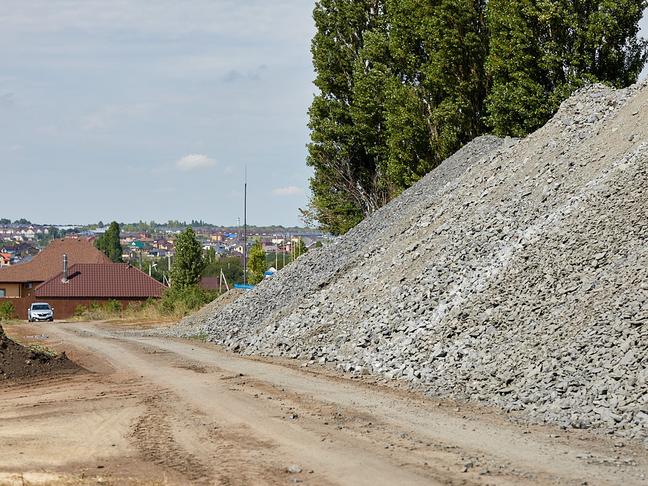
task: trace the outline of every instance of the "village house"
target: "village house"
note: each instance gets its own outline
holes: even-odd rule
[[[67,255],[69,265],[80,263],[110,263],[108,257],[94,247],[93,241],[85,238],[66,238],[52,241],[49,245],[28,262],[7,267],[0,268],[0,297],[15,298],[22,298],[32,296],[36,287],[62,271],[63,255]]]
[[[36,288],[34,293],[37,300],[47,302],[55,308],[57,318],[71,317],[74,313],[75,308],[80,305],[88,306],[94,303],[100,304],[110,301],[117,301],[124,308],[133,303],[140,303],[152,298],[161,298],[167,287],[138,269],[128,264],[122,263],[108,263],[88,264],[82,263],[72,265]]]
[[[46,248],[27,263],[0,268],[0,299],[12,302],[16,313],[20,318],[26,318],[26,310],[34,301],[44,301],[55,307],[55,316],[60,319],[73,316],[76,306],[116,300],[124,307],[130,304],[161,297],[166,287],[139,270],[127,264],[113,263],[101,252],[95,248],[92,239],[82,238],[67,238],[52,241]]]

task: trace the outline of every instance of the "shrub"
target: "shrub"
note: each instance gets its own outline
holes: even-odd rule
[[[121,314],[122,310],[122,306],[120,302],[116,300],[112,299],[105,303],[104,306],[105,310],[111,313]]]
[[[74,316],[76,317],[80,317],[86,314],[88,310],[88,308],[84,305],[77,305],[74,310]]]
[[[181,317],[213,300],[216,296],[214,292],[206,291],[196,286],[191,286],[183,288],[172,288],[166,291],[158,304],[162,314],[170,316]]]
[[[0,321],[12,319],[15,315],[15,309],[13,303],[5,301],[0,303]]]

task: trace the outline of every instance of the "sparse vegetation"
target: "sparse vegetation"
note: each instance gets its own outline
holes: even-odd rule
[[[5,301],[6,302],[0,302],[0,321],[6,321],[15,318],[15,309],[13,303]]]
[[[177,320],[196,310],[217,297],[217,292],[203,290],[196,286],[167,290],[161,299],[152,299],[139,303],[132,303],[124,309],[117,300],[111,300],[103,303],[95,302],[87,306],[80,305],[75,308],[74,319],[82,321],[114,320],[118,319],[144,321],[160,321]]]

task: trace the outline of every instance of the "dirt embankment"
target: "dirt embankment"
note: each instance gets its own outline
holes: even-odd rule
[[[12,380],[39,376],[44,374],[63,373],[68,373],[80,371],[80,367],[68,359],[65,353],[58,355],[54,355],[46,352],[28,348],[20,345],[6,336],[4,329],[0,325],[0,380]]]

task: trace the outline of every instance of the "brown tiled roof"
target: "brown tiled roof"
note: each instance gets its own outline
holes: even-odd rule
[[[63,270],[63,254],[68,254],[68,266],[80,263],[110,263],[110,259],[103,253],[95,248],[92,240],[85,238],[66,238],[53,241],[29,262],[0,269],[0,282],[44,282]]]
[[[37,287],[34,294],[39,297],[101,298],[138,298],[161,297],[166,287],[138,269],[126,264],[109,263],[107,264],[80,264],[72,265],[69,269],[67,282],[63,282],[63,276],[62,272]]]

